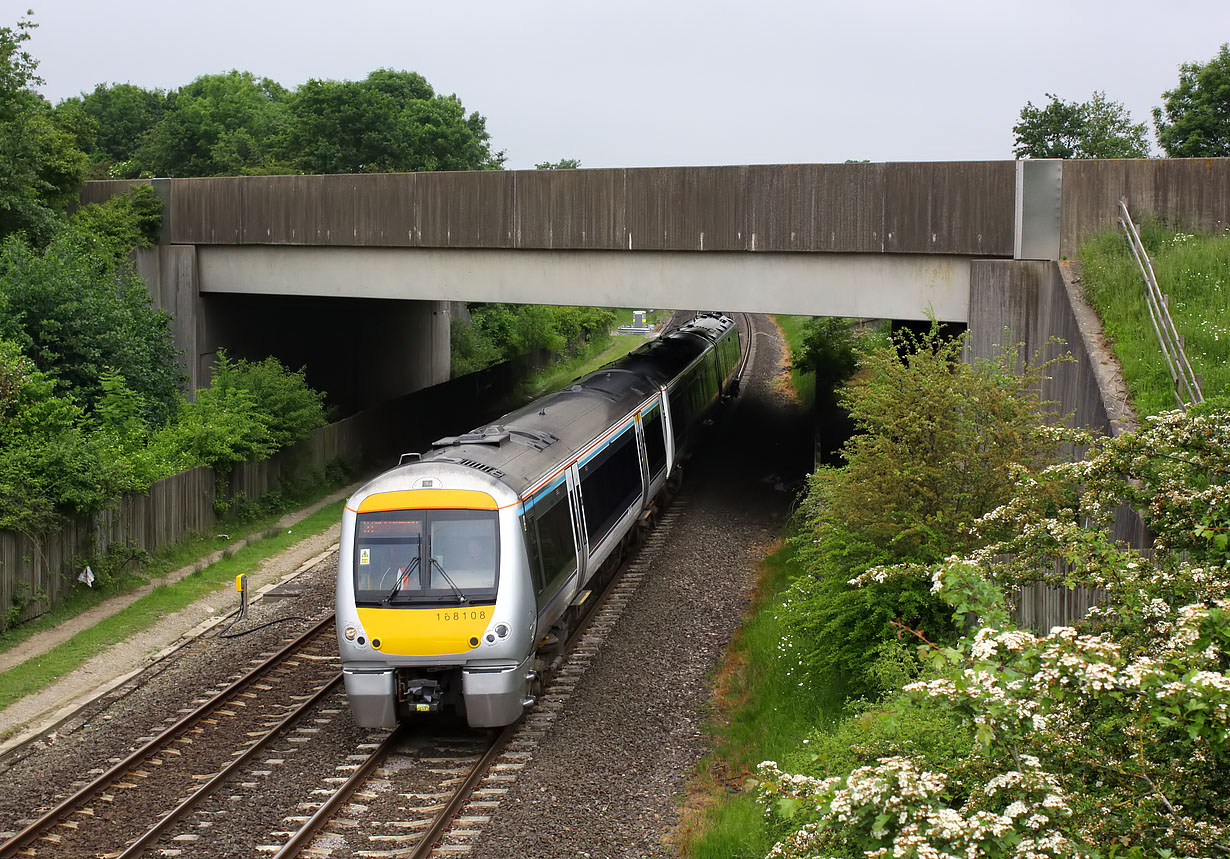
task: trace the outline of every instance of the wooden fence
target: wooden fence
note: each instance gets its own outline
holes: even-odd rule
[[[210,533],[219,522],[215,509],[216,479],[213,469],[199,468],[155,482],[147,492],[125,496],[109,509],[70,520],[61,530],[38,536],[0,530],[0,629],[37,617],[61,602],[69,594],[89,559],[104,557],[110,548],[133,544],[151,553],[196,533]],[[508,362],[405,396],[316,430],[311,437],[263,461],[238,464],[229,475],[228,496],[253,501],[336,460],[348,461],[356,469],[391,467],[401,452],[425,450],[435,438],[472,428],[514,406],[506,393],[528,366],[542,365],[543,357],[535,355],[517,362]]]

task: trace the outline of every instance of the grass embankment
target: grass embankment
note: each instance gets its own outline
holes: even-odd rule
[[[1142,240],[1151,257],[1161,290],[1169,296],[1169,311],[1180,334],[1185,338],[1187,355],[1196,373],[1202,376],[1205,398],[1230,402],[1230,236],[1204,237],[1168,230],[1153,223],[1140,227]],[[1088,243],[1080,249],[1081,274],[1087,296],[1101,317],[1107,334],[1121,360],[1134,407],[1141,416],[1176,408],[1171,379],[1147,310],[1143,278],[1120,232],[1111,232]]]
[[[272,513],[239,526],[227,525],[230,543],[245,537],[263,535],[211,565],[202,567],[179,581],[158,587],[109,618],[82,632],[45,654],[30,659],[0,675],[0,711],[18,699],[41,690],[109,646],[153,626],[163,617],[233,581],[236,575],[250,571],[261,562],[303,539],[322,533],[340,521],[342,501],[325,506],[289,529],[275,528],[283,513]],[[62,623],[110,597],[131,592],[168,573],[197,563],[220,548],[217,536],[200,536],[160,551],[147,563],[140,575],[131,572],[116,576],[115,581],[105,589],[89,590],[80,587],[67,601],[50,613],[21,626],[0,633],[0,652],[15,647],[36,633]],[[326,490],[319,491],[317,499],[326,496]]]
[[[791,347],[802,343],[804,335],[804,326],[814,317],[806,316],[794,316],[778,315],[772,317],[782,332],[786,342],[787,356]],[[791,366],[790,373],[790,382],[800,402],[805,406],[810,408],[814,404],[815,396],[815,372],[802,372]]]
[[[824,693],[803,692],[788,671],[791,657],[778,615],[783,592],[797,574],[793,550],[787,545],[768,557],[763,564],[758,590],[748,617],[728,651],[726,664],[716,683],[717,710],[713,726],[713,751],[699,763],[691,786],[694,799],[681,827],[680,846],[684,855],[696,859],[746,859],[764,856],[776,841],[753,791],[743,789],[745,780],[764,759],[787,763],[796,757],[802,741],[817,725],[831,721],[841,702]]]
[[[519,387],[524,395],[531,398],[564,387],[575,379],[625,355],[647,342],[643,337],[613,335],[605,342],[591,343],[569,359],[553,364],[526,379]]]

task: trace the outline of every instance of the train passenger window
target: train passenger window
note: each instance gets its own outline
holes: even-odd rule
[[[587,533],[591,547],[597,544],[613,527],[618,519],[643,492],[642,478],[634,432],[629,429],[600,453],[580,468],[581,490]]]
[[[645,440],[649,472],[651,476],[656,476],[666,466],[666,453],[662,410],[656,407],[651,411],[642,416],[642,429]]]
[[[545,586],[542,569],[541,553],[538,544],[537,523],[532,517],[522,517],[522,524],[525,541],[528,565],[536,595],[541,592]]]
[[[537,544],[542,566],[541,576],[544,588],[575,571],[577,567],[577,551],[566,485],[562,483],[532,508],[537,532]]]
[[[680,382],[670,391],[669,400],[673,436],[676,450],[680,449],[686,436],[686,430],[690,420],[689,407],[688,380],[684,379]]]

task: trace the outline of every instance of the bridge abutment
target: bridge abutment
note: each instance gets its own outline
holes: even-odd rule
[[[156,305],[171,314],[175,345],[181,352],[181,365],[192,389],[208,386],[218,351],[224,348],[231,357],[259,360],[271,355],[294,370],[306,365],[308,384],[327,392],[329,404],[346,415],[450,379],[450,302],[438,300],[392,300],[346,296],[346,284],[339,284],[336,297],[276,296],[255,294],[201,293],[199,251],[193,245],[164,245],[138,251],[135,264]]]

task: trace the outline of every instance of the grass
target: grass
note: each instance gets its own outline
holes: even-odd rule
[[[653,326],[669,318],[673,311],[669,310],[657,309],[635,308],[635,310],[645,309],[647,311],[645,320]],[[632,325],[634,321],[634,308],[609,308],[616,316],[616,320],[615,325]]]
[[[604,343],[590,344],[571,358],[554,364],[532,375],[521,384],[520,388],[524,395],[531,398],[564,387],[575,379],[625,355],[646,342],[642,337],[612,336]]]
[[[786,341],[788,351],[801,345],[804,334],[804,326],[814,317],[806,316],[792,316],[781,315],[772,317],[781,330]],[[790,373],[790,382],[800,402],[805,406],[810,407],[814,404],[815,396],[815,374],[811,372],[800,372],[791,366]]]
[[[766,824],[762,809],[753,793],[742,789],[744,780],[762,760],[786,761],[798,753],[800,741],[841,707],[840,697],[802,692],[786,670],[786,656],[781,647],[784,633],[777,611],[782,595],[792,578],[799,574],[793,549],[787,545],[768,557],[762,565],[758,591],[748,618],[734,639],[717,684],[711,753],[699,763],[693,779],[693,801],[679,833],[683,855],[694,859],[739,859],[765,856],[777,838]]]
[[[1230,236],[1206,237],[1169,230],[1155,223],[1141,226],[1142,239],[1151,257],[1161,289],[1170,296],[1169,309],[1178,332],[1185,337],[1187,354],[1195,372],[1202,377],[1205,398],[1230,402]],[[1081,274],[1086,294],[1102,319],[1107,335],[1121,361],[1134,408],[1142,416],[1176,408],[1171,379],[1147,310],[1143,279],[1121,233],[1114,231],[1091,241],[1080,249]]]
[[[277,529],[263,538],[252,542],[217,562],[201,569],[172,584],[157,587],[134,603],[43,655],[34,657],[0,675],[0,711],[20,698],[43,689],[107,647],[151,627],[164,617],[229,583],[239,574],[249,572],[263,560],[288,548],[303,539],[323,532],[340,521],[344,500],[326,506],[289,529]],[[203,547],[198,543],[183,545],[159,560],[151,572],[175,568],[187,553],[200,552]],[[52,614],[64,620],[68,603]],[[267,530],[271,521],[263,525]]]

